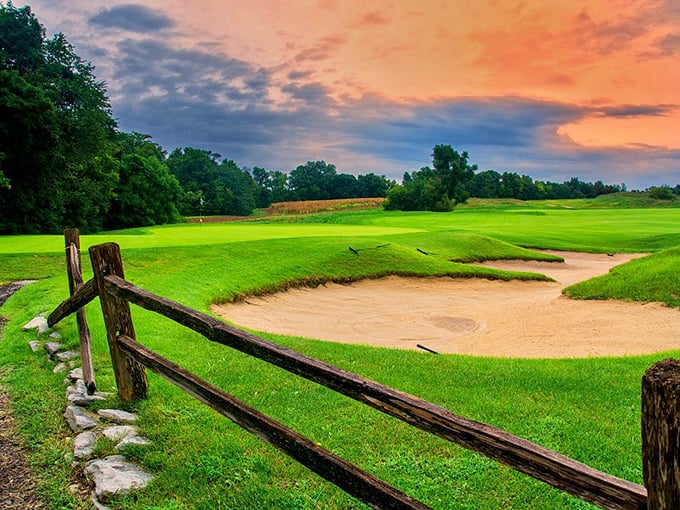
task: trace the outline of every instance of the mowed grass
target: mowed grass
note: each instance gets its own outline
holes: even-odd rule
[[[260,292],[391,274],[499,278],[536,278],[541,276],[480,269],[463,262],[499,258],[547,258],[524,248],[550,231],[540,220],[553,217],[553,225],[571,226],[555,235],[566,249],[578,249],[595,241],[588,222],[577,225],[557,214],[518,214],[516,209],[533,210],[524,206],[482,207],[440,215],[380,213],[337,214],[324,218],[337,223],[185,225],[83,237],[83,245],[112,240],[121,244],[127,279],[146,289],[206,312],[211,301],[226,301]],[[495,425],[612,474],[641,484],[640,431],[640,378],[648,366],[671,353],[635,357],[570,360],[514,360],[407,352],[266,334],[273,341],[444,406],[463,416]],[[133,307],[137,338],[144,344],[434,508],[586,508],[590,506],[498,464],[422,432],[310,382],[206,340],[161,317]],[[365,508],[360,503],[151,373],[148,400],[124,407],[140,413],[142,433],[154,442],[150,447],[129,449],[126,453],[157,476],[148,489],[109,504],[120,509],[267,508]],[[0,343],[0,382],[9,389],[20,428],[45,493],[55,508],[79,508],[82,504],[65,489],[75,477],[68,455],[72,447],[63,417],[64,399],[63,375],[51,373],[52,365],[43,354],[33,354],[26,344],[35,335],[19,330],[34,314],[53,308],[68,294],[61,238],[56,235],[46,254],[36,249],[37,239],[0,238],[0,282],[34,275],[42,280],[19,291],[0,311],[9,320]],[[649,284],[656,266],[665,274],[677,266],[680,255],[671,245],[674,210],[668,209],[661,215],[615,217],[617,211],[604,211],[612,226],[602,237],[609,252],[618,234],[632,238],[658,237],[640,250],[657,253],[613,271],[584,296],[606,288],[608,279],[625,280],[633,273],[641,275],[638,281],[616,287],[630,299],[642,299],[635,289],[666,284],[670,296],[679,289],[661,277]],[[87,305],[99,389],[115,391],[99,304]],[[69,347],[78,346],[74,317],[57,326]],[[85,255],[86,278],[92,275]],[[554,249],[549,239],[540,246]]]

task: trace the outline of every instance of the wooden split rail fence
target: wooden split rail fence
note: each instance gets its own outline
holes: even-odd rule
[[[73,313],[77,314],[84,356],[89,361],[89,334],[82,307],[96,297],[100,298],[114,374],[120,398],[124,401],[146,398],[146,368],[158,374],[253,434],[275,446],[313,471],[373,508],[408,509],[425,509],[429,507],[339,457],[140,344],[136,339],[129,303],[156,312],[201,334],[206,338],[260,359],[347,396],[430,433],[493,459],[583,500],[607,509],[632,509],[667,510],[680,508],[680,362],[672,359],[663,360],[647,370],[642,379],[642,445],[644,487],[602,472],[577,461],[494,427],[464,418],[427,401],[314,359],[228,325],[210,316],[144,290],[125,280],[119,246],[112,242],[89,248],[94,277],[83,284],[79,262],[77,232],[66,231],[67,255],[71,296],[60,304],[47,319],[51,326]],[[94,377],[90,366],[83,372],[89,388],[94,388]]]

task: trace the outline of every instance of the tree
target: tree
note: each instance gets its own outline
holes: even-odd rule
[[[483,198],[493,198],[500,197],[501,179],[501,175],[497,172],[493,170],[489,170],[477,173],[476,173],[467,185],[467,189],[472,197]]]
[[[138,133],[127,133],[119,132],[116,139],[120,151],[118,158],[120,162],[118,172],[119,178],[105,223],[106,227],[113,229],[169,223],[174,223],[179,220],[178,205],[182,191],[176,178],[171,175],[165,162],[165,154],[160,146],[150,141],[150,136]]]
[[[466,201],[469,195],[464,187],[474,176],[474,172],[478,169],[477,165],[469,165],[467,152],[458,153],[449,145],[436,145],[433,149],[432,157],[434,170],[438,179],[443,187],[448,199],[454,201],[454,203],[461,203]]]
[[[177,178],[184,191],[181,213],[187,215],[250,215],[256,206],[257,186],[252,177],[246,172],[242,170],[231,160],[226,160],[219,163],[220,155],[204,150],[187,147],[188,148],[174,150],[168,158],[167,163],[171,173]]]
[[[332,182],[332,189],[330,197],[328,198],[337,199],[356,198],[360,196],[359,191],[359,187],[357,179],[354,175],[342,173],[335,176]]]
[[[48,40],[43,28],[28,7],[16,8],[10,2],[0,10],[0,233],[37,232],[60,232],[66,227],[78,226],[84,232],[100,230],[117,180],[117,166],[112,156],[115,127],[104,85],[95,79],[93,66],[80,58],[61,33]]]
[[[388,180],[384,175],[379,176],[374,173],[367,173],[369,174],[358,175],[357,180],[359,197],[366,197],[370,198],[377,197],[385,197],[388,190],[396,184],[396,182],[392,180]]]
[[[218,159],[222,156],[208,151],[188,147],[183,149],[175,149],[166,160],[170,171],[178,180],[184,192],[183,196],[180,202],[180,213],[186,215],[219,214],[215,205],[216,200],[213,185],[217,178],[218,170]]]
[[[258,187],[256,197],[257,207],[262,208],[270,207],[271,203],[288,201],[287,179],[287,175],[280,171],[268,171],[264,168],[254,167],[252,171],[253,179]]]
[[[390,210],[398,209],[403,210],[412,210],[449,211],[459,203],[465,202],[469,196],[466,186],[473,179],[477,165],[469,165],[467,152],[459,153],[452,149],[450,145],[436,145],[433,150],[433,168],[423,167],[419,172],[405,173],[402,183],[391,188],[387,193],[384,208]]]
[[[672,188],[666,184],[665,186],[658,186],[652,187],[647,190],[648,196],[653,199],[662,200],[675,200],[675,195]]]
[[[325,200],[333,197],[333,189],[334,179],[336,175],[336,167],[332,164],[328,164],[324,161],[309,161],[304,165],[300,165],[290,172],[288,178],[288,185],[293,197],[297,200]]]
[[[233,160],[224,160],[219,166],[218,170],[219,174],[218,187],[223,190],[222,195],[223,199],[221,209],[223,214],[246,216],[251,215],[256,206],[257,185],[249,174],[238,167]]]

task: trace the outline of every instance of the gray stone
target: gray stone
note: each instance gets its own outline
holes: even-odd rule
[[[72,394],[78,392],[82,393],[86,393],[87,391],[86,384],[85,386],[84,380],[80,379],[77,379],[74,385],[67,387],[66,392],[67,397]]]
[[[98,392],[93,393],[95,394],[90,395],[85,392],[76,391],[68,395],[67,399],[69,403],[78,405],[83,406],[88,406],[94,402],[102,401],[106,400],[106,396]]]
[[[79,432],[93,428],[98,425],[97,419],[91,415],[84,409],[76,405],[70,405],[65,409],[64,415],[71,429],[75,432]]]
[[[114,422],[118,424],[132,424],[136,422],[137,417],[135,414],[120,410],[112,409],[101,409],[96,413],[101,417],[107,420]]]
[[[149,440],[141,436],[137,435],[131,435],[126,437],[115,446],[115,450],[122,450],[125,446],[129,445],[146,446],[151,444]]]
[[[57,352],[55,356],[59,362],[64,362],[80,357],[80,353],[75,351],[65,351],[61,352]]]
[[[105,428],[101,433],[108,439],[114,441],[120,441],[124,439],[129,436],[136,435],[138,431],[137,427],[126,425],[116,425]]]
[[[55,331],[51,333],[50,334],[48,338],[53,341],[56,341],[61,339],[62,338],[61,334]]]
[[[76,381],[79,379],[83,380],[83,372],[81,367],[73,369],[69,372],[67,377],[72,381]]]
[[[92,493],[91,496],[90,501],[95,510],[111,510],[111,508],[101,503],[97,498],[95,493]]]
[[[34,340],[35,341],[30,341],[29,344],[30,347],[33,352],[38,352],[39,349],[42,344],[40,341]]]
[[[77,435],[74,439],[74,456],[79,459],[84,460],[92,457],[98,437],[97,433],[93,431],[85,431]]]
[[[153,479],[152,475],[146,472],[136,465],[129,462],[122,455],[114,455],[101,459],[91,461],[85,469],[85,474],[94,481],[95,487],[95,492],[97,499],[106,503],[115,495],[128,493],[131,489],[143,488]]]
[[[48,342],[44,344],[44,347],[50,357],[53,357],[55,353],[57,353],[61,347],[61,344],[57,342]]]
[[[48,329],[47,320],[43,315],[38,315],[22,327],[23,331],[28,331],[33,329],[37,330],[38,334],[40,334]]]
[[[65,364],[66,363],[60,362],[56,364],[52,371],[54,374],[66,371],[69,367]]]

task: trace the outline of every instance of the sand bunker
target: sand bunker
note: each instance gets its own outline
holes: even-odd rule
[[[419,349],[418,344],[438,352],[505,357],[548,358],[631,355],[680,349],[680,311],[655,303],[644,304],[615,301],[594,301],[572,300],[560,294],[565,286],[605,273],[611,268],[641,255],[608,255],[564,252],[550,252],[564,257],[565,263],[502,261],[484,264],[496,268],[544,273],[558,282],[492,281],[483,279],[407,278],[392,277],[358,282],[350,285],[330,284],[313,289],[298,289],[260,298],[252,298],[244,303],[214,306],[213,311],[232,323],[255,330],[342,342],[405,349]]]

